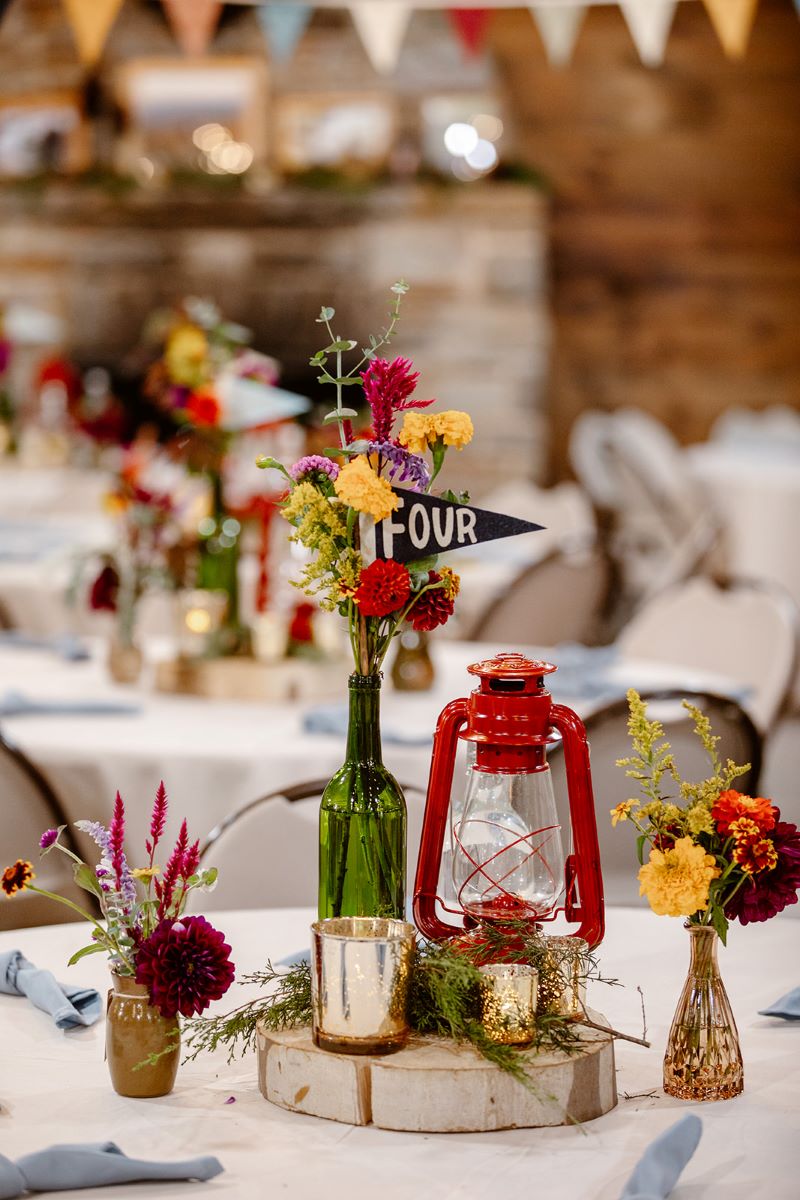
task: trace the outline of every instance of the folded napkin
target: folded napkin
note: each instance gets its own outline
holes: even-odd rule
[[[310,950],[307,949],[293,952],[283,958],[276,963],[276,966],[294,967],[304,963],[310,963]]]
[[[0,952],[0,993],[12,995],[25,995],[38,1008],[52,1016],[57,1028],[64,1029],[92,1025],[100,1017],[102,1009],[100,995],[95,989],[59,984],[50,971],[36,968],[17,949],[5,952]]]
[[[310,734],[342,737],[346,736],[348,728],[348,709],[346,704],[329,704],[317,706],[307,711],[303,717],[303,731]],[[403,731],[382,726],[382,741],[386,744],[399,744],[413,746],[430,746],[432,739],[433,730],[428,731],[416,730]]]
[[[14,1163],[0,1154],[0,1200],[8,1200],[29,1191],[43,1192],[100,1187],[142,1181],[193,1180],[206,1181],[221,1173],[224,1169],[214,1156],[205,1156],[178,1162],[154,1162],[129,1158],[112,1142],[54,1145],[44,1150],[23,1156]]]
[[[655,1139],[646,1149],[620,1195],[620,1200],[661,1200],[670,1195],[686,1165],[696,1150],[702,1133],[702,1121],[694,1114],[687,1114]]]
[[[800,987],[792,990],[764,1010],[759,1010],[759,1015],[780,1017],[789,1020],[800,1020]]]
[[[62,634],[50,637],[32,635],[16,629],[0,630],[0,647],[10,647],[16,649],[34,649],[48,650],[67,661],[84,661],[90,658],[89,648],[76,636],[72,634]]]
[[[55,715],[78,716],[133,715],[141,712],[141,705],[134,703],[102,700],[92,701],[41,701],[33,700],[19,692],[9,691],[0,696],[0,717],[6,718],[24,716],[50,716]]]

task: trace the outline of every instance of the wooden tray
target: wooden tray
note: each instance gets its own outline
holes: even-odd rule
[[[340,662],[324,662],[295,659],[276,663],[265,663],[256,659],[232,657],[206,660],[179,659],[164,661],[156,665],[155,688],[163,692],[194,695],[217,700],[264,701],[300,701],[346,696],[347,667]]]
[[[388,1056],[364,1057],[327,1053],[314,1045],[309,1026],[275,1033],[259,1027],[257,1036],[259,1088],[267,1100],[288,1110],[356,1125],[371,1124],[384,1129],[423,1132],[474,1132],[523,1127],[555,1126],[591,1120],[611,1110],[617,1103],[613,1038],[608,1034],[582,1027],[580,1050],[572,1054],[528,1052],[527,1068],[535,1083],[532,1091],[484,1059],[471,1046],[414,1035],[404,1049]],[[603,1016],[592,1013],[592,1019],[605,1024]]]

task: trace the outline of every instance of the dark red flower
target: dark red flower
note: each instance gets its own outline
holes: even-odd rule
[[[418,632],[426,632],[445,624],[454,611],[454,599],[446,587],[433,587],[421,595],[410,610],[409,619],[414,630]],[[442,582],[442,576],[436,572],[429,572],[428,583],[432,584]]]
[[[213,394],[207,391],[195,391],[188,397],[183,411],[187,417],[194,425],[203,426],[217,426],[220,420],[221,410],[219,402]]]
[[[301,602],[296,605],[289,627],[289,637],[290,641],[297,644],[306,645],[312,644],[314,640],[313,623],[313,618],[316,610],[314,605],[306,602]]]
[[[101,610],[116,611],[118,593],[120,581],[118,573],[114,567],[109,564],[102,568],[92,585],[89,597],[89,603],[92,610]]]
[[[725,914],[730,920],[737,919],[744,925],[768,920],[788,906],[797,902],[800,885],[800,832],[795,824],[777,820],[774,829],[765,836],[773,843],[777,856],[777,865],[771,870],[763,870],[751,876],[737,891],[725,907]]]
[[[26,860],[17,860],[14,864],[4,870],[0,879],[0,886],[7,896],[11,897],[17,892],[25,889],[28,884],[35,876],[30,862]]]
[[[353,598],[364,616],[383,617],[395,612],[406,604],[410,594],[410,576],[406,566],[393,560],[383,560],[377,559],[360,572],[358,587]]]
[[[419,378],[419,373],[413,371],[411,360],[397,356],[392,362],[379,358],[374,358],[366,371],[361,374],[365,397],[371,409],[373,426],[373,440],[384,441],[389,439],[394,414],[412,408],[423,408],[433,403],[433,399],[423,401],[410,399]]]
[[[136,952],[136,982],[147,987],[151,1003],[164,1017],[173,1018],[179,1013],[187,1018],[204,1011],[212,1001],[221,998],[234,980],[234,966],[230,961],[231,947],[225,942],[223,934],[217,930],[202,916],[189,916],[176,921],[171,919],[161,921],[152,934],[140,943]]]
[[[9,341],[0,337],[0,375],[2,375],[6,370],[9,364],[11,356],[11,345]]]

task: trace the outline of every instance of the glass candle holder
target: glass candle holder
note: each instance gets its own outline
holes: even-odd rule
[[[413,925],[401,920],[370,917],[337,917],[314,922],[311,927],[311,973],[313,1038],[320,1048],[337,1053],[356,1054],[386,1054],[401,1048],[408,1037],[407,1000],[416,931]]]
[[[541,1010],[574,1018],[583,1017],[585,1010],[585,957],[588,952],[588,943],[583,939],[568,935],[545,936],[545,957],[539,987],[539,1002]]]
[[[481,1020],[486,1035],[494,1042],[504,1044],[519,1044],[531,1041],[535,1033],[539,975],[536,968],[522,964],[493,963],[483,965],[478,969],[484,978],[481,987]]]
[[[225,616],[228,601],[225,592],[220,590],[200,589],[190,589],[180,593],[179,602],[178,631],[178,650],[181,657],[188,658],[200,657],[206,653],[215,635],[220,629]]]

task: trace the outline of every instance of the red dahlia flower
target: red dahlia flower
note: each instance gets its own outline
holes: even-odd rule
[[[426,632],[445,624],[454,611],[454,600],[448,589],[442,586],[432,588],[422,594],[410,610],[409,619],[414,630],[418,632]],[[442,582],[442,576],[436,572],[429,572],[428,584],[437,584]]]
[[[152,1005],[165,1017],[171,1018],[179,1014],[189,1017],[202,1013],[213,1000],[221,998],[234,980],[234,967],[230,960],[231,947],[225,942],[223,933],[216,931],[203,916],[190,916],[177,920],[162,920],[151,935],[140,943],[136,951],[136,982],[147,986]]]
[[[105,565],[92,584],[89,597],[89,604],[91,609],[97,611],[101,610],[116,611],[117,605],[117,597],[120,581],[118,573],[112,565]]]
[[[795,824],[778,820],[768,836],[777,855],[777,864],[771,869],[764,869],[753,875],[737,890],[725,907],[725,914],[730,920],[738,919],[742,925],[768,920],[788,906],[797,902],[797,893],[800,888],[800,832]]]
[[[410,576],[406,566],[393,560],[376,560],[360,572],[359,584],[354,594],[355,602],[363,616],[383,617],[395,612],[407,603],[410,593]]]

